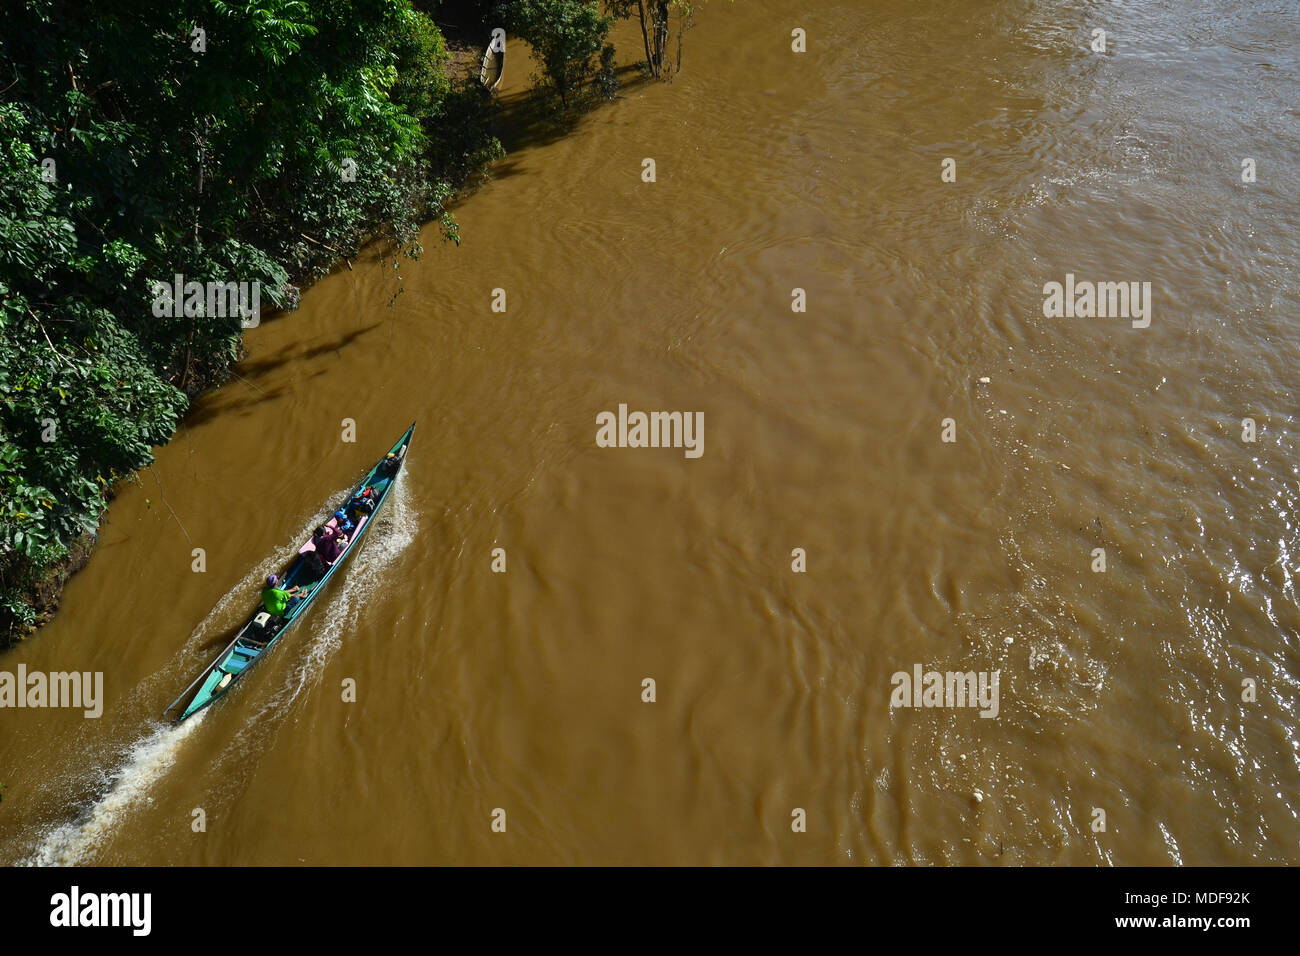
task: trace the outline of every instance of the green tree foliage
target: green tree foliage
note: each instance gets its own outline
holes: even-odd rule
[[[512,0],[498,4],[497,15],[508,31],[525,39],[536,51],[543,64],[546,76],[561,101],[567,106],[573,93],[587,82],[597,70],[596,61],[604,47],[613,19],[603,14],[597,3],[580,0]]]
[[[639,22],[645,50],[647,69],[652,76],[666,79],[681,70],[684,33],[693,26],[697,3],[693,0],[606,0],[606,8],[613,18],[626,19],[635,14]],[[673,52],[673,27],[674,13],[676,18],[675,45],[675,58]]]
[[[0,626],[11,628],[29,623],[34,613],[26,598],[44,568],[64,555],[69,542],[96,528],[105,489],[119,475],[149,462],[152,446],[168,440],[187,404],[185,395],[161,378],[139,342],[102,303],[143,298],[134,279],[145,258],[128,240],[84,241],[79,227],[94,203],[68,186],[46,181],[31,142],[41,139],[39,127],[15,104],[0,104],[0,396]]]
[[[224,377],[241,352],[238,316],[154,314],[152,284],[182,274],[188,282],[260,282],[263,308],[292,307],[297,297],[289,277],[308,280],[373,237],[414,255],[419,223],[435,216],[455,235],[443,204],[471,168],[499,151],[483,120],[483,90],[452,90],[446,71],[448,52],[438,27],[407,0],[99,0],[91,9],[70,0],[32,0],[7,11],[0,35],[0,549],[0,640],[34,620],[32,593],[80,537],[94,531],[113,482],[151,461],[153,447],[170,439],[191,394]]]

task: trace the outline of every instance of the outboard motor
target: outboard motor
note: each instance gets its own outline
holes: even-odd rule
[[[278,628],[275,618],[266,611],[262,611],[255,615],[249,627],[249,636],[253,639],[260,642],[266,642],[274,635]]]

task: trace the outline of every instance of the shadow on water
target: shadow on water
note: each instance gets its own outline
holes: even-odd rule
[[[330,352],[341,352],[345,347],[364,335],[383,327],[384,322],[374,322],[369,325],[352,330],[334,340],[299,349],[287,349],[262,359],[246,360],[233,368],[230,385],[245,385],[248,391],[240,398],[232,398],[229,388],[219,393],[221,401],[214,401],[211,396],[193,406],[185,419],[185,426],[191,429],[221,417],[248,412],[257,405],[277,399],[292,391],[295,386],[283,385],[269,390],[258,385],[256,380],[289,363],[305,359],[311,359]],[[312,374],[313,378],[326,373],[322,370]]]
[[[555,104],[553,94],[533,88],[498,97],[495,131],[507,155],[471,179],[457,196],[447,204],[447,210],[453,212],[474,195],[477,189],[490,182],[503,180],[529,171],[518,154],[531,148],[551,145],[575,133],[584,119],[608,104],[610,100],[598,99],[565,109]],[[657,82],[638,65],[619,67],[620,83],[616,99]],[[622,78],[631,74],[632,78],[626,81]]]
[[[248,382],[243,381],[249,388],[244,397],[232,400],[226,397],[228,390],[222,390],[223,402],[219,404],[209,399],[193,408],[183,421],[187,428],[194,428],[226,416],[250,413],[253,407],[264,402],[277,400],[293,390],[288,387],[281,387],[270,390],[260,389]],[[237,377],[231,384],[236,386],[242,380]]]
[[[514,93],[497,97],[495,124],[499,139],[507,155],[467,184],[446,207],[450,213],[472,196],[478,187],[489,181],[505,179],[528,171],[517,153],[533,148],[550,145],[577,132],[585,118],[611,101],[593,97],[567,108],[558,107],[553,94],[541,88],[531,87]],[[329,352],[340,352],[363,335],[385,326],[386,322],[380,321],[355,329],[331,341],[296,350],[291,348],[256,360],[246,359],[233,368],[233,381],[247,386],[249,391],[244,397],[222,403],[204,402],[191,409],[184,423],[189,427],[205,424],[219,416],[243,413],[266,401],[275,399],[290,391],[286,386],[268,391],[257,385],[257,380],[291,362],[318,357]],[[615,71],[619,81],[616,99],[641,91],[658,81],[638,62],[617,67]],[[393,253],[383,242],[370,242],[350,261],[359,265],[372,264]],[[261,325],[268,325],[294,317],[290,311],[277,311],[262,318]],[[343,267],[341,261],[332,268],[331,274]]]
[[[498,137],[508,154],[534,147],[550,145],[576,132],[584,118],[597,111],[610,101],[597,99],[565,108],[554,105],[554,94],[540,88],[531,88],[499,97]],[[615,71],[620,83],[616,98],[640,91],[657,82],[638,64],[620,66]],[[491,167],[491,178],[500,178],[503,162]]]
[[[228,629],[222,631],[200,645],[199,649],[205,652],[222,649],[233,641],[235,637],[243,627],[245,622],[242,618],[237,625]]]
[[[383,321],[376,321],[368,325],[356,328],[332,340],[319,343],[306,348],[286,349],[265,358],[241,363],[239,368],[244,378],[257,377],[279,368],[287,363],[308,359],[313,359],[330,352],[340,352],[346,347],[364,335],[383,327]]]

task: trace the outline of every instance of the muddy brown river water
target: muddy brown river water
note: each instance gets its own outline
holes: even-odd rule
[[[440,243],[432,226],[395,302],[393,270],[361,261],[310,288],[299,311],[250,331],[238,378],[198,401],[180,433],[111,505],[93,561],[71,581],[56,620],[0,661],[0,669],[103,671],[103,716],[45,709],[0,712],[0,861],[120,864],[1224,864],[1300,862],[1299,365],[1300,11],[1286,2],[710,2],[685,42],[685,70],[671,83],[633,83],[565,136],[526,138],[458,210],[463,245]],[[305,619],[225,700],[177,728],[158,715],[240,624],[266,575],[412,419],[419,422],[403,479],[374,533]],[[597,415],[620,409],[700,414],[703,450],[598,446]],[[996,707],[896,705],[918,672],[998,674]],[[1122,315],[1048,315],[1046,284],[1151,283]],[[527,88],[516,45],[501,95],[510,104]],[[806,30],[808,53],[791,51],[793,29]]]

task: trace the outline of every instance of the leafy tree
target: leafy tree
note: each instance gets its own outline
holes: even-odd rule
[[[570,96],[590,78],[596,69],[595,62],[603,47],[612,23],[611,18],[601,13],[597,3],[580,0],[512,0],[498,5],[497,13],[508,31],[515,33],[531,44],[542,61],[547,78],[565,106],[569,104]]]
[[[126,293],[143,257],[130,243],[119,239],[97,244],[79,241],[78,222],[92,203],[69,188],[44,180],[33,144],[41,130],[14,104],[0,104],[0,396],[0,625],[9,628],[29,624],[35,616],[27,597],[47,567],[66,555],[69,543],[96,529],[106,487],[121,474],[150,462],[152,445],[168,440],[187,404],[185,396],[160,378],[137,340],[98,301]]]
[[[621,19],[630,18],[634,12],[638,17],[645,50],[647,67],[652,76],[669,78],[681,69],[684,33],[694,25],[696,3],[691,0],[607,0],[606,6],[612,16]],[[672,22],[674,12],[677,20],[675,58],[671,52]]]
[[[451,90],[446,46],[436,25],[406,0],[100,0],[91,16],[70,0],[32,0],[7,13],[0,39],[0,522],[0,639],[37,619],[32,596],[94,529],[114,482],[152,460],[152,448],[170,439],[191,395],[225,376],[241,352],[238,316],[153,314],[152,285],[181,273],[187,281],[260,282],[264,307],[292,307],[298,294],[289,281],[310,279],[369,239],[387,240],[394,249],[417,255],[419,223],[434,216],[453,237],[456,226],[444,209],[456,183],[500,149],[487,129],[482,91]]]

